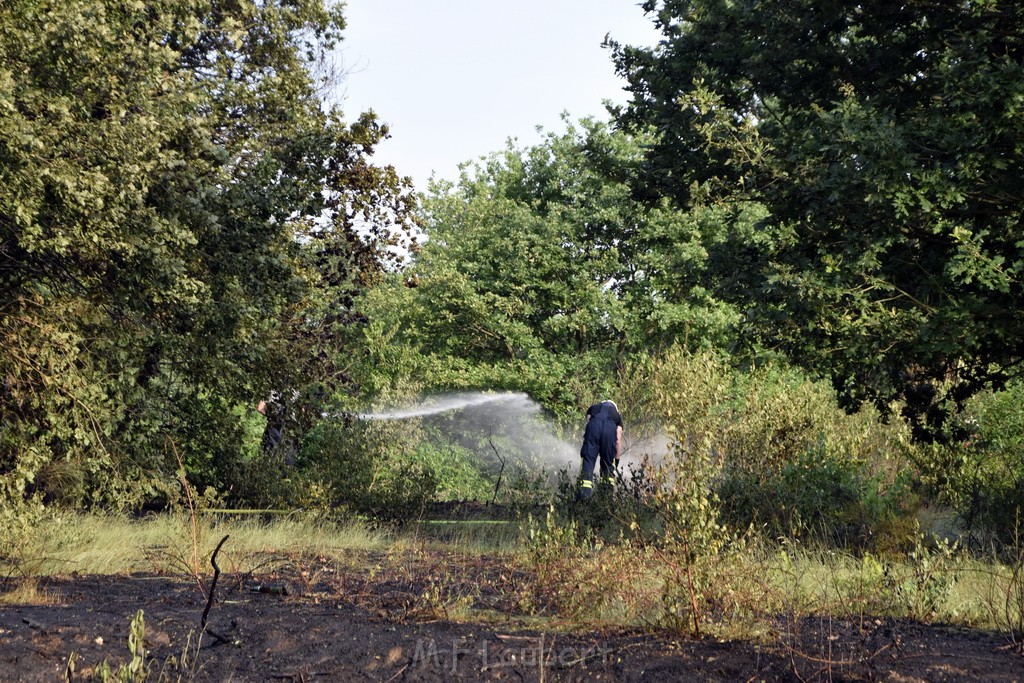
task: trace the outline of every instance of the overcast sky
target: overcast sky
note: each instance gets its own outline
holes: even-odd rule
[[[605,116],[602,100],[625,103],[624,82],[616,77],[609,51],[600,46],[606,34],[625,44],[653,45],[659,38],[635,0],[346,0],[347,30],[337,56],[340,67],[348,72],[335,95],[350,121],[362,110],[372,109],[391,126],[392,139],[379,146],[376,160],[394,164],[401,174],[413,176],[418,189],[424,189],[432,171],[440,178],[456,179],[458,164],[504,148],[507,137],[517,138],[522,145],[539,141],[536,126],[561,131],[560,113],[567,110],[574,119],[587,115]]]

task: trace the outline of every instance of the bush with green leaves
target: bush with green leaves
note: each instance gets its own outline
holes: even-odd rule
[[[296,463],[297,470],[310,482],[315,482],[325,491],[326,501],[331,507],[369,514],[384,520],[400,521],[417,516],[428,502],[434,499],[438,486],[438,478],[431,467],[415,460],[413,455],[418,444],[417,435],[407,421],[396,423],[384,421],[350,421],[343,419],[330,419],[321,423],[303,441]]]
[[[0,570],[2,576],[9,577],[16,575],[29,576],[33,574],[35,568],[34,555],[38,552],[39,540],[38,535],[44,521],[53,515],[45,509],[40,494],[27,499],[23,499],[0,497]],[[5,587],[6,579],[0,586]]]
[[[951,436],[948,443],[916,444],[908,446],[907,452],[920,470],[926,492],[955,511],[965,529],[979,540],[1014,541],[1019,517],[1024,519],[1024,383],[1014,382],[1001,391],[986,391],[972,398],[948,428]]]
[[[870,408],[851,415],[838,408],[834,392],[826,383],[814,382],[795,370],[774,363],[737,371],[726,359],[711,353],[692,353],[673,348],[639,370],[656,413],[674,430],[675,448],[669,459],[709,458],[707,485],[719,500],[722,520],[734,528],[759,527],[773,537],[810,531],[828,541],[863,545],[894,533],[900,537],[911,530],[906,474],[900,474],[901,464],[891,456],[907,436],[901,424],[882,425]],[[904,517],[907,524],[894,523]]]
[[[819,539],[843,547],[881,547],[893,550],[910,542],[910,533],[913,528],[913,517],[905,514],[903,503],[913,498],[909,488],[909,472],[900,473],[891,481],[886,481],[859,462],[824,456],[821,451],[811,448],[777,469],[759,472],[724,471],[716,483],[716,489],[722,501],[722,518],[735,528],[754,527],[770,537],[797,535]]]
[[[491,495],[494,484],[481,467],[481,462],[474,452],[463,446],[446,439],[441,435],[427,431],[423,439],[414,444],[413,448],[403,456],[410,464],[421,467],[432,473],[436,481],[437,486],[434,498],[441,501],[464,500],[486,500]]]

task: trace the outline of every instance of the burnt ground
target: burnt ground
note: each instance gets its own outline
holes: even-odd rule
[[[726,641],[611,629],[582,631],[554,621],[525,618],[512,597],[527,577],[497,557],[471,560],[434,552],[395,563],[381,554],[354,554],[345,565],[317,558],[275,558],[259,573],[220,575],[205,634],[194,648],[208,589],[180,575],[74,576],[40,579],[37,586],[49,604],[0,606],[0,681],[63,681],[69,660],[75,652],[75,680],[85,680],[103,660],[115,666],[128,658],[127,639],[130,621],[139,608],[144,611],[148,664],[154,681],[162,672],[172,680],[231,681],[434,681],[459,680],[560,681],[672,681],[676,680],[737,681],[883,680],[890,681],[1024,681],[1024,660],[1000,634],[887,619],[847,621],[812,617],[778,627],[783,636],[757,641]]]

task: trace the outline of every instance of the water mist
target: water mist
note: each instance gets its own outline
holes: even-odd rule
[[[541,406],[524,393],[456,392],[425,397],[414,403],[357,415],[361,420],[391,420],[418,419],[448,439],[475,452],[487,462],[494,463],[497,459],[493,450],[510,465],[517,464],[531,471],[545,470],[552,474],[567,468],[572,477],[578,472],[585,406],[580,408],[580,422],[571,435],[566,435],[545,415]],[[658,459],[668,450],[667,442],[663,437],[643,438],[629,428],[629,416],[625,414],[626,426],[623,442],[622,473],[628,477],[630,464],[639,464],[648,456]]]

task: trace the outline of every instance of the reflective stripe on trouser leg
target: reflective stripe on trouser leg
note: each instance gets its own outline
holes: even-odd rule
[[[581,478],[579,484],[576,494],[576,501],[582,501],[588,499],[594,494],[594,485],[592,479]]]

